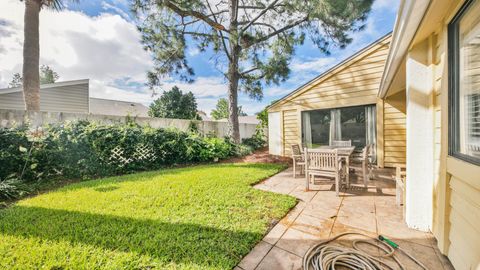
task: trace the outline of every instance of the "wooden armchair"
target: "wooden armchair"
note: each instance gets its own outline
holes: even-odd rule
[[[328,149],[309,149],[305,148],[305,168],[306,184],[306,188],[308,191],[310,183],[314,181],[314,176],[322,176],[336,179],[335,180],[335,185],[336,195],[339,196],[340,185],[345,181],[343,181],[346,175],[345,170],[345,166],[342,165],[343,163],[341,159],[339,159],[337,149],[332,150]]]
[[[298,144],[294,144],[296,145],[291,145],[292,154],[293,168],[293,172],[294,178],[296,177],[297,167],[300,167],[302,173],[305,169],[305,160],[304,155],[301,150]]]
[[[363,180],[365,188],[369,187],[368,186],[368,182],[370,178],[371,169],[370,155],[371,149],[371,145],[366,145],[359,154],[360,155],[356,155],[353,159],[354,162],[361,163],[363,178]]]
[[[406,171],[406,166],[403,164],[397,164],[396,167],[395,182],[396,180],[396,205],[399,206],[404,205],[405,201],[405,191]]]

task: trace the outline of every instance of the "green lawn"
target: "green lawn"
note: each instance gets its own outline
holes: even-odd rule
[[[283,167],[271,164],[221,164],[189,167],[121,176],[89,181],[70,185],[49,193],[21,201],[6,209],[0,210],[0,269],[210,269],[232,269],[264,235],[272,222],[281,218],[296,203],[294,198],[253,189],[251,185],[280,171]]]

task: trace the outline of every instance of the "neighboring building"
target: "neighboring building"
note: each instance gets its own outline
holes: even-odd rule
[[[361,145],[369,140],[368,107],[375,108],[377,162],[379,166],[394,166],[400,163],[406,163],[406,183],[405,220],[409,227],[432,232],[436,239],[440,251],[448,257],[456,269],[480,269],[480,28],[480,0],[402,0],[392,37],[384,37],[269,107],[269,141],[271,154],[289,156],[291,144],[328,144],[332,137],[346,139],[359,129],[365,138],[356,139],[352,137],[354,144]],[[362,117],[350,117],[355,110],[361,115],[361,109],[361,105],[365,110]],[[348,134],[341,132],[344,128],[349,130]]]
[[[207,121],[211,121],[213,120],[209,117],[208,116],[204,111],[198,110],[197,113],[198,116],[200,116],[202,120]]]
[[[390,167],[405,163],[405,108],[401,101],[401,97],[393,97],[384,101],[377,96],[384,67],[386,61],[391,38],[388,34],[364,48],[350,57],[271,105],[268,109],[269,115],[269,150],[271,154],[286,156],[291,155],[291,144],[302,144],[308,147],[319,145],[329,144],[331,140],[352,140],[353,145],[360,147],[370,144],[374,145],[377,165]]]
[[[257,124],[257,126],[260,122],[260,120],[258,120],[256,115],[252,115],[254,116],[238,116],[238,119],[240,124],[244,123],[245,124]],[[223,118],[216,121],[219,121],[224,122],[228,122],[228,120],[227,118]]]
[[[41,111],[61,112],[80,113],[89,113],[89,79],[80,80],[60,82],[49,84],[40,85],[40,107]],[[17,87],[11,88],[0,89],[0,109],[25,110],[25,105],[22,91],[22,87]]]
[[[149,108],[141,103],[106,99],[94,98],[90,98],[90,113],[93,114],[109,115],[126,116],[126,115],[144,117],[149,117],[148,114]]]
[[[124,116],[129,115],[133,116],[148,117],[148,107],[140,103],[96,98],[89,97],[89,79],[81,80],[58,82],[51,84],[41,85],[40,92],[40,107],[41,111],[78,113],[85,113]],[[7,109],[24,110],[25,106],[21,86],[14,88],[10,88],[0,89],[0,109]]]

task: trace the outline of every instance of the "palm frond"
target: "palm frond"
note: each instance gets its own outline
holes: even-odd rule
[[[58,11],[62,10],[65,8],[65,4],[63,0],[41,0],[42,2],[42,6]],[[79,3],[79,0],[69,0],[70,2],[75,3]]]

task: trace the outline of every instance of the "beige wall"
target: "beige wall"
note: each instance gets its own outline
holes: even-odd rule
[[[155,128],[176,128],[183,131],[189,130],[192,122],[196,124],[200,132],[204,134],[212,134],[220,138],[227,136],[228,126],[228,122],[212,121],[203,121],[180,119],[161,118],[137,117],[91,114],[85,113],[44,112],[29,112],[22,110],[6,110],[0,109],[0,128],[8,128],[25,124],[32,128],[43,126],[49,124],[61,123],[82,120],[87,120],[108,125],[123,123],[133,120],[136,123],[143,126],[149,126]],[[241,139],[252,137],[255,133],[257,124],[239,123],[239,130]]]
[[[373,104],[377,104],[377,112],[383,112],[383,102],[376,97],[388,51],[390,37],[388,36],[378,42],[322,76],[310,82],[292,94],[270,108],[268,112],[281,112],[281,126],[282,154],[288,157],[291,153],[291,144],[301,144],[301,111]],[[404,148],[404,142],[399,141],[404,137],[403,134],[396,135],[398,127],[397,123],[404,122],[404,114],[392,115],[392,106],[386,103],[385,120],[388,126],[383,127],[384,116],[380,114],[377,120],[377,137],[378,145],[377,152],[379,163],[383,161],[383,134],[385,134],[385,146],[389,145],[386,158],[388,165],[404,162],[404,156],[401,152]]]

